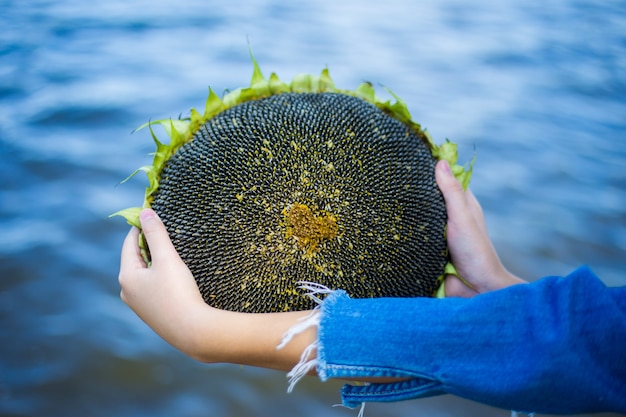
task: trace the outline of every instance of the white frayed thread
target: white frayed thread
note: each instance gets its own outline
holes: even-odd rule
[[[318,295],[329,294],[332,290],[320,284],[310,282],[300,281],[297,288],[307,291],[305,295],[312,299],[317,305],[313,311],[308,315],[300,319],[298,323],[288,329],[276,349],[281,349],[287,345],[294,337],[311,327],[319,328],[320,318],[320,312],[319,308],[323,301]],[[315,352],[318,346],[317,340],[306,347],[302,353],[299,361],[287,375],[289,382],[287,392],[290,393],[298,382],[312,370],[317,366],[317,358]]]
[[[286,345],[295,335],[302,332],[311,326],[315,326],[319,328],[320,316],[320,311],[319,309],[323,302],[319,295],[327,295],[334,291],[325,286],[317,283],[303,281],[297,282],[299,289],[307,291],[305,295],[312,299],[317,305],[313,311],[308,315],[300,319],[302,322],[291,327],[285,334],[281,342],[277,348],[280,349]],[[308,346],[303,352],[299,361],[287,375],[290,383],[287,391],[290,393],[298,381],[317,365],[317,357],[309,359],[310,355],[316,350],[319,342],[315,341]],[[364,417],[365,403],[362,401],[357,417]],[[341,404],[337,404],[333,406],[344,406]]]
[[[366,403],[364,402],[362,402],[360,408],[359,406],[359,411],[357,415],[357,417],[363,417]],[[341,407],[348,408],[342,404],[336,404],[332,406],[335,407]]]
[[[281,349],[285,347],[293,338],[295,336],[303,332],[310,327],[315,326],[319,326],[319,310],[315,309],[308,315],[299,319],[299,322],[289,328],[283,335],[280,343],[277,347],[277,349]]]
[[[304,349],[298,362],[287,375],[289,382],[287,392],[290,394],[298,381],[308,374],[317,364],[317,358],[314,352],[317,350],[318,344],[316,340]],[[310,314],[302,318],[300,322],[291,327],[283,336],[281,342],[276,349],[281,349],[287,345],[296,335],[301,333],[312,326],[319,327],[320,317],[320,310],[313,310]],[[313,355],[312,359],[309,358]]]
[[[333,291],[325,286],[320,284],[311,282],[303,281],[297,281],[298,286],[297,288],[308,292],[304,295],[310,298],[319,306],[323,303],[322,299],[317,296],[321,294],[327,295]]]

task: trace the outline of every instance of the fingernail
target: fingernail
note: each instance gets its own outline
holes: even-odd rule
[[[153,220],[154,219],[158,219],[158,217],[156,213],[152,209],[146,208],[147,209],[143,209],[140,213],[140,219],[142,222],[147,221]]]
[[[447,174],[452,174],[450,166],[447,160],[443,160],[440,162],[442,171]]]

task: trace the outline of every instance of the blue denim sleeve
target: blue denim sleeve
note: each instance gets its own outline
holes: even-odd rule
[[[581,267],[566,277],[547,277],[530,284],[522,284],[467,299],[396,298],[350,299],[343,291],[335,291],[327,297],[322,306],[318,340],[317,368],[320,378],[404,377],[405,381],[386,384],[346,385],[341,392],[344,405],[354,407],[365,401],[394,401],[438,395],[447,393],[509,410],[555,414],[598,412],[626,412],[626,287],[608,288],[586,267]]]

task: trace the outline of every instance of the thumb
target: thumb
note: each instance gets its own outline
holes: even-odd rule
[[[163,259],[167,259],[174,256],[179,257],[173,245],[164,224],[154,210],[147,208],[141,211],[140,216],[140,221],[145,238],[148,245],[153,263],[159,263]]]
[[[461,184],[456,178],[452,172],[449,163],[444,160],[437,162],[435,174],[437,183],[443,195],[446,205],[449,221],[462,222],[468,221],[470,216],[468,209],[467,196]]]

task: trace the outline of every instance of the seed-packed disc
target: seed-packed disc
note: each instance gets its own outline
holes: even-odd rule
[[[166,163],[152,205],[164,222],[179,253],[192,272],[207,303],[222,309],[251,312],[298,310],[312,308],[312,302],[297,289],[297,282],[303,280],[346,290],[352,297],[411,296],[434,295],[447,260],[447,247],[444,234],[446,211],[443,199],[434,179],[435,158],[427,145],[414,131],[373,105],[359,98],[340,93],[286,93],[240,104],[221,113],[205,123]]]
[[[456,145],[447,141],[439,146],[413,121],[404,102],[397,98],[395,103],[380,100],[368,82],[353,91],[336,89],[326,69],[320,76],[300,75],[287,85],[274,74],[265,80],[255,60],[251,86],[232,91],[220,99],[211,89],[203,115],[193,108],[188,119],[154,121],[141,127],[161,124],[170,138],[170,144],[163,144],[150,129],[156,144],[153,164],[136,170],[146,172],[149,180],[143,207],[151,207],[160,215],[180,256],[192,272],[206,303],[221,309],[246,312],[272,312],[309,309],[316,305],[298,287],[303,280],[334,289],[344,289],[352,298],[434,296],[445,273],[455,273],[449,261],[445,236],[446,212],[444,201],[435,181],[434,170],[437,160],[446,159],[458,179],[466,188],[472,171],[457,164]],[[138,228],[140,206],[116,212]],[[143,237],[139,242],[145,261],[150,262],[149,250]]]

